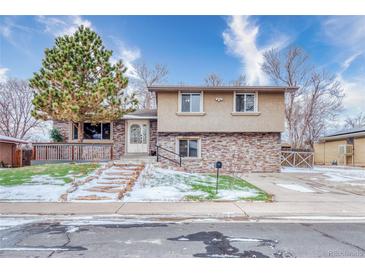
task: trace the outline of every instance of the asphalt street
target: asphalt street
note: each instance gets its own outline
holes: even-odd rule
[[[271,257],[275,258],[296,257],[365,257],[365,223],[272,223],[238,222],[219,222],[215,223],[203,222],[167,222],[119,220],[50,220],[46,219],[30,222],[20,222],[0,230],[0,257],[142,257],[165,258],[169,257],[178,258],[185,257],[208,258],[264,258]],[[0,219],[4,224],[6,220]]]

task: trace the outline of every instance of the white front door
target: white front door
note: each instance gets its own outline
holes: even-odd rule
[[[127,146],[127,152],[130,153],[148,153],[148,151],[149,127],[148,129],[149,121],[147,120],[128,120],[127,123],[128,127]]]

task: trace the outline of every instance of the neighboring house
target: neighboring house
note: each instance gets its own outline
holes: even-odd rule
[[[365,126],[364,128],[360,128],[348,130],[344,130],[321,138],[319,142],[314,145],[315,157],[315,164],[324,164],[329,165],[333,164],[344,165],[365,166]]]
[[[0,167],[5,166],[12,166],[10,167],[22,165],[18,162],[20,161],[16,159],[16,149],[17,145],[22,144],[26,144],[29,142],[11,137],[0,135]]]
[[[175,152],[183,157],[182,166],[190,171],[201,172],[206,172],[214,170],[214,163],[218,160],[223,161],[223,171],[232,172],[280,172],[280,137],[285,125],[285,92],[296,90],[296,88],[263,86],[259,87],[247,86],[231,87],[175,86],[151,86],[148,91],[156,93],[157,103],[157,110],[147,110],[137,111],[124,116],[121,120],[93,125],[85,122],[84,142],[113,143],[114,149],[113,154],[116,159],[129,154],[135,154],[156,155],[156,144],[169,151],[159,149],[160,154],[172,160],[180,157],[170,152]],[[68,142],[77,142],[78,133],[76,127],[67,122],[54,122],[54,126],[59,128]],[[164,164],[175,165],[170,161],[161,157]]]

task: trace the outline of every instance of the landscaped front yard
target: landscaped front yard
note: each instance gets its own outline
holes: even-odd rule
[[[157,168],[151,166],[147,166],[137,182],[133,190],[124,197],[123,201],[137,202],[148,201],[191,201],[214,200],[245,200],[266,201],[271,199],[270,195],[246,181],[232,176],[222,175],[219,177],[218,192],[216,195],[216,175],[206,175],[194,174],[169,170]]]
[[[216,193],[216,176],[212,174],[203,175],[176,171],[158,168],[152,165],[147,165],[139,177],[135,185],[130,192],[126,193],[122,201],[133,202],[156,201],[192,201],[215,200],[235,200],[266,201],[271,199],[270,195],[246,181],[241,179],[225,175],[219,177],[218,193]],[[75,179],[83,177],[89,174],[101,165],[99,164],[90,163],[86,164],[52,164],[35,166],[13,169],[0,169],[0,201],[49,201],[55,202],[60,200],[61,195],[69,192],[71,182]],[[81,192],[84,189],[91,189],[95,188],[91,181],[83,185],[78,187]],[[108,201],[116,201],[118,195],[114,193],[110,193]],[[97,179],[102,181],[100,188],[105,187],[104,181],[108,179],[109,184],[113,182],[106,177]],[[98,195],[107,196],[107,192],[91,192],[92,195]],[[122,185],[116,185],[113,187],[122,187]]]
[[[57,201],[62,194],[70,187],[69,184],[72,180],[86,176],[100,166],[100,164],[91,163],[79,164],[66,163],[64,164],[49,164],[10,169],[0,169],[0,200],[6,200],[19,201],[23,200],[46,201]]]

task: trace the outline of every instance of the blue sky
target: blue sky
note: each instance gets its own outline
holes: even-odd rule
[[[169,68],[168,84],[202,84],[205,76],[213,72],[219,74],[227,82],[235,79],[244,72],[250,84],[271,84],[260,68],[263,51],[273,47],[283,49],[293,45],[303,47],[311,57],[311,62],[333,73],[343,84],[346,96],[344,100],[345,114],[352,115],[365,110],[365,16],[239,16],[235,17],[219,16],[0,16],[0,80],[8,77],[29,78],[39,69],[45,48],[53,46],[55,36],[71,33],[81,24],[91,27],[101,35],[107,48],[114,50],[114,57],[123,59],[132,74],[135,63],[143,61],[151,65],[158,63],[164,64]]]

